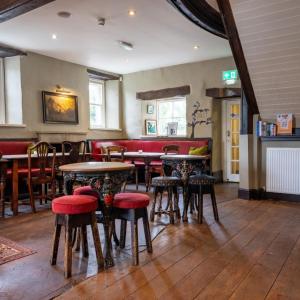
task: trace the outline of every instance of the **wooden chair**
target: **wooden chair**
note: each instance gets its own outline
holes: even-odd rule
[[[63,194],[63,175],[61,171],[57,168],[61,165],[82,162],[86,161],[86,141],[70,142],[72,141],[63,141],[62,144],[62,156],[57,165],[56,175],[56,179],[58,183],[59,193],[60,195]]]
[[[6,162],[1,162],[2,154],[0,151],[0,214],[3,218],[4,217],[5,209],[5,192],[6,178],[6,174],[7,166]]]
[[[47,203],[47,199],[53,199],[55,195],[55,172],[56,152],[55,148],[46,142],[40,142],[28,148],[28,173],[27,182],[30,198],[30,203],[33,212],[36,212],[35,203],[35,199],[40,199],[40,203],[42,203],[43,198]],[[36,186],[40,186],[40,193],[35,195],[34,190]],[[49,196],[47,186],[50,185],[51,187],[51,193]],[[37,156],[33,161],[32,155]],[[51,157],[50,152],[52,155]]]
[[[106,153],[106,161],[111,162],[111,161],[128,163],[131,164],[132,162],[128,160],[126,162],[124,155],[125,150],[126,152],[126,148],[121,146],[108,146],[104,148],[104,153]],[[136,166],[135,171],[135,178],[136,190],[138,190],[138,170]],[[111,156],[112,153],[120,153],[120,157],[116,158]],[[125,191],[127,182],[125,182],[123,187],[123,191]]]

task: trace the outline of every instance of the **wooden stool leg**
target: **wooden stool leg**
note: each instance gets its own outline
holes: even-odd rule
[[[155,211],[156,203],[157,201],[158,191],[157,187],[155,187],[154,192],[154,197],[151,210],[150,215],[150,219],[152,223],[154,221]]]
[[[158,192],[160,192],[160,196],[158,208],[158,216],[161,217],[162,205],[163,190],[163,189]],[[167,211],[167,208],[166,209]]]
[[[153,252],[152,245],[150,229],[148,217],[147,207],[146,209],[145,207],[144,211],[143,222],[145,237],[147,247],[147,251],[148,253],[152,253]]]
[[[202,224],[203,220],[203,196],[202,187],[200,183],[199,187],[198,196],[198,223]]]
[[[132,255],[133,265],[138,265],[139,263],[139,254],[138,237],[138,226],[137,221],[134,216],[131,222],[131,239],[132,251]]]
[[[78,234],[78,236],[77,240],[81,241],[79,240],[81,239],[82,243],[83,256],[86,257],[90,256],[89,255],[88,245],[87,234],[87,229],[86,225],[82,225],[84,226],[81,226],[81,233],[82,234]],[[78,232],[79,233],[79,229]],[[81,238],[79,237],[81,236]],[[80,248],[80,245],[79,246]]]
[[[138,184],[139,186],[138,177],[138,168],[136,168],[135,171],[135,176],[136,190],[138,190]]]
[[[168,187],[168,195],[169,209],[170,223],[173,224],[174,224],[174,212],[173,205],[173,201],[172,197],[173,199],[172,187]]]
[[[113,221],[112,224],[112,233],[114,242],[116,246],[119,246],[120,244],[120,242],[117,236],[116,231],[115,225],[115,221]]]
[[[214,185],[212,184],[210,188],[211,188],[211,199],[213,208],[214,216],[215,220],[218,221],[219,221],[219,218],[217,206],[215,194]]]
[[[33,187],[31,183],[29,181],[28,183],[28,188],[30,199],[30,203],[33,213],[36,213],[35,202]]]
[[[4,197],[5,199],[4,194],[5,184],[4,180],[2,183],[0,180],[0,204],[1,208],[0,206],[1,217],[4,217],[5,213],[5,201]]]
[[[51,265],[56,265],[58,251],[60,235],[61,233],[61,225],[56,223],[58,222],[56,220],[55,229],[55,230],[53,238],[52,252],[52,256],[50,262]],[[57,217],[56,218],[57,220]]]
[[[175,187],[173,188],[174,200],[174,209],[176,213],[176,216],[179,220],[181,217],[179,205],[179,199],[177,187]]]
[[[102,251],[100,239],[99,234],[96,217],[95,213],[92,213],[91,219],[91,226],[94,242],[95,249],[98,267],[98,271],[103,270],[104,268],[104,259]]]
[[[80,250],[80,246],[82,239],[82,230],[81,232],[80,228],[74,228],[74,241],[72,241],[73,246],[75,244],[76,244],[75,249],[76,252],[79,252]]]
[[[120,248],[123,249],[125,248],[126,240],[127,223],[127,221],[122,219],[121,221],[120,234]]]
[[[71,276],[72,268],[72,228],[70,225],[69,217],[67,214],[65,217],[65,242],[64,261],[64,270],[65,278],[69,278]]]

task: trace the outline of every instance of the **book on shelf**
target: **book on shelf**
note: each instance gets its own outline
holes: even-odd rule
[[[256,128],[256,132],[257,136],[261,137],[262,136],[276,136],[277,134],[277,125],[273,123],[269,123],[264,121],[257,121]]]

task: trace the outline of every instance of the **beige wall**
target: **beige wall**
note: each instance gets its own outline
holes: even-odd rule
[[[205,96],[205,92],[207,88],[224,87],[221,76],[222,70],[235,69],[234,60],[230,57],[215,60],[186,64],[168,67],[124,75],[123,80],[123,98],[124,120],[124,128],[129,138],[138,138],[144,134],[144,117],[145,107],[142,108],[142,101],[136,99],[136,93],[138,92],[168,88],[185,85],[191,85],[191,93],[187,98],[187,119],[190,120],[193,109],[193,106],[196,101],[200,101],[204,108],[208,108],[212,111],[213,125],[203,126],[198,126],[195,131],[195,137],[214,137],[213,171],[218,171],[222,169],[221,156],[221,129],[219,124],[221,121],[221,106],[217,104],[212,105],[212,99]],[[191,133],[191,129],[188,127],[188,137]]]
[[[78,140],[88,138],[121,138],[124,132],[118,131],[109,131],[89,130],[88,77],[86,67],[29,52],[28,56],[21,57],[21,79],[23,107],[23,118],[24,128],[18,128],[0,127],[0,138],[13,138],[36,137],[54,142],[67,139],[74,140]],[[42,116],[42,102],[41,93],[43,90],[50,91],[55,91],[57,84],[70,91],[74,94],[78,96],[79,124],[75,125],[44,124]]]

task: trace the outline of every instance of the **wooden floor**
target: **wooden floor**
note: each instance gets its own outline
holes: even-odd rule
[[[0,299],[49,299],[64,292],[58,299],[208,299],[300,299],[300,204],[266,201],[248,201],[235,199],[237,190],[235,185],[219,185],[216,190],[221,223],[215,223],[209,201],[205,203],[205,223],[200,225],[195,222],[195,216],[190,215],[189,223],[185,224],[179,222],[174,226],[164,226],[164,220],[152,226],[154,254],[150,255],[145,251],[140,252],[140,267],[131,267],[129,251],[115,251],[116,266],[91,278],[84,279],[96,273],[96,266],[92,243],[90,243],[90,256],[88,260],[82,259],[80,254],[74,254],[73,270],[74,274],[71,280],[64,280],[63,275],[63,247],[60,248],[57,266],[52,268],[49,264],[49,256],[53,226],[53,215],[47,210],[34,214],[26,214],[0,221],[0,235],[38,251],[36,254],[0,266]],[[143,238],[140,244],[144,244]]]

